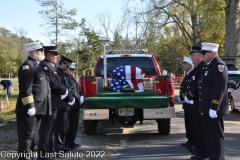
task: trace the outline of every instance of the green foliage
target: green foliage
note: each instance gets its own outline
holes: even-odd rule
[[[47,33],[48,31],[47,35],[54,36],[55,36],[55,39],[52,39],[52,43],[57,44],[58,44],[58,37],[67,34],[67,30],[71,30],[75,29],[78,25],[77,21],[75,19],[71,18],[76,15],[77,10],[75,8],[70,10],[65,9],[61,0],[35,0],[38,1],[43,10],[39,12],[42,16],[42,17],[46,22],[46,23],[42,25],[46,25],[48,28]]]

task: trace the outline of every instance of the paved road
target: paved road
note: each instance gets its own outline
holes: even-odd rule
[[[111,125],[111,122],[105,122],[101,124],[102,129],[98,135],[90,136],[82,135],[82,146],[79,151],[88,150],[106,150],[106,155],[100,159],[123,160],[121,159],[134,160],[184,160],[189,159],[191,155],[188,150],[181,146],[181,142],[182,143],[186,141],[182,106],[180,104],[176,104],[176,118],[171,119],[171,133],[168,135],[158,135],[157,129],[157,125],[156,121],[143,121],[143,126],[138,122],[133,126],[135,127],[130,126],[127,128],[121,127],[121,124]],[[236,113],[230,113],[226,118],[225,125],[226,147],[226,160],[240,160],[240,153],[239,149],[240,143],[240,112]],[[177,89],[175,95],[178,96],[178,91]]]

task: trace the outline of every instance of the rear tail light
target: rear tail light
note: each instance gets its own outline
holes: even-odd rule
[[[174,87],[172,79],[169,75],[167,78],[167,93],[169,100],[170,107],[174,107]]]

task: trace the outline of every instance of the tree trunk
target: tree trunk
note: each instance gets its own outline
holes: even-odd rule
[[[239,33],[240,25],[239,23],[240,19],[238,13],[239,15],[240,7],[240,0],[226,0],[227,7],[226,8],[226,29],[225,48],[225,54],[224,52],[225,58],[234,58],[230,56],[235,56],[239,55],[239,51],[240,47],[239,42]]]

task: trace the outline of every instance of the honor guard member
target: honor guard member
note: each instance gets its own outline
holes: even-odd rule
[[[18,137],[18,155],[20,155],[20,159],[29,159],[29,157],[26,157],[26,154],[30,154],[33,152],[36,140],[38,134],[38,130],[41,120],[44,115],[51,115],[52,108],[51,107],[51,99],[50,88],[47,76],[44,71],[43,67],[39,63],[45,58],[44,53],[44,49],[40,43],[41,42],[34,42],[24,45],[28,57],[26,61],[20,66],[18,74],[19,90],[19,94],[17,99],[16,110],[17,127]]]
[[[63,56],[62,56],[59,62],[59,66],[57,67],[57,71],[59,75],[60,75],[65,86],[68,90],[69,91],[66,98],[62,96],[61,95],[62,102],[61,100],[62,105],[61,108],[59,108],[57,112],[57,116],[56,123],[54,131],[54,145],[55,151],[59,153],[59,152],[70,151],[72,150],[69,150],[65,149],[65,142],[68,126],[69,111],[71,107],[75,102],[75,99],[72,94],[71,90],[70,83],[67,78],[67,76],[65,72],[68,68],[69,66],[72,62],[72,60],[67,57]]]
[[[54,123],[55,123],[57,115],[57,110],[62,107],[61,99],[61,95],[65,95],[64,99],[68,95],[64,93],[68,93],[68,89],[65,87],[64,82],[59,74],[57,73],[56,66],[59,55],[57,48],[57,46],[43,46],[45,49],[45,59],[40,63],[43,67],[45,71],[49,78],[49,82],[51,90],[51,95],[52,95],[51,99],[52,105],[52,115],[47,115],[42,118],[41,126],[40,127],[44,133],[39,135],[38,152],[38,159],[44,159],[44,155],[54,151],[53,148],[53,139],[52,139]]]
[[[203,120],[203,116],[198,112],[199,104],[198,88],[198,84],[201,79],[203,71],[204,65],[205,67],[205,62],[203,58],[203,55],[199,52],[202,48],[197,46],[192,46],[190,53],[192,61],[195,67],[194,68],[191,75],[190,81],[188,81],[187,86],[187,90],[185,96],[185,101],[187,104],[189,100],[193,100],[194,102],[195,103],[191,106],[194,108],[193,113],[194,120],[195,138],[196,146],[191,148],[192,154],[195,154],[189,159],[203,159],[208,158],[208,154],[206,138],[206,131],[204,127]]]
[[[191,72],[193,68],[193,64],[191,58],[189,57],[184,57],[182,64],[183,66],[183,70],[184,70],[186,74],[180,86],[180,91],[179,95],[180,95],[178,99],[183,106],[184,113],[184,117],[186,133],[186,138],[188,139],[186,143],[182,143],[182,146],[186,146],[188,148],[194,145],[194,134],[192,113],[191,104],[185,103],[184,98],[184,97],[186,93],[187,88],[187,84],[191,77]]]
[[[76,100],[71,109],[69,113],[69,125],[68,132],[66,138],[66,148],[70,149],[69,150],[77,148],[80,145],[74,142],[76,138],[78,126],[79,117],[80,113],[80,107],[83,103],[84,102],[84,98],[80,90],[80,87],[76,80],[73,77],[75,69],[75,63],[71,63],[69,67],[66,71],[66,72],[69,76],[69,81],[71,86],[72,92]]]
[[[209,43],[203,42],[202,47],[200,52],[202,53],[207,64],[204,70],[202,80],[199,84],[199,113],[203,114],[204,122],[206,128],[209,148],[209,158],[212,160],[225,160],[225,145],[224,126],[224,122],[223,124],[225,114],[229,113],[228,106],[228,94],[227,87],[228,75],[228,71],[226,66],[224,62],[219,58],[218,53],[218,49],[219,45],[214,43]]]

